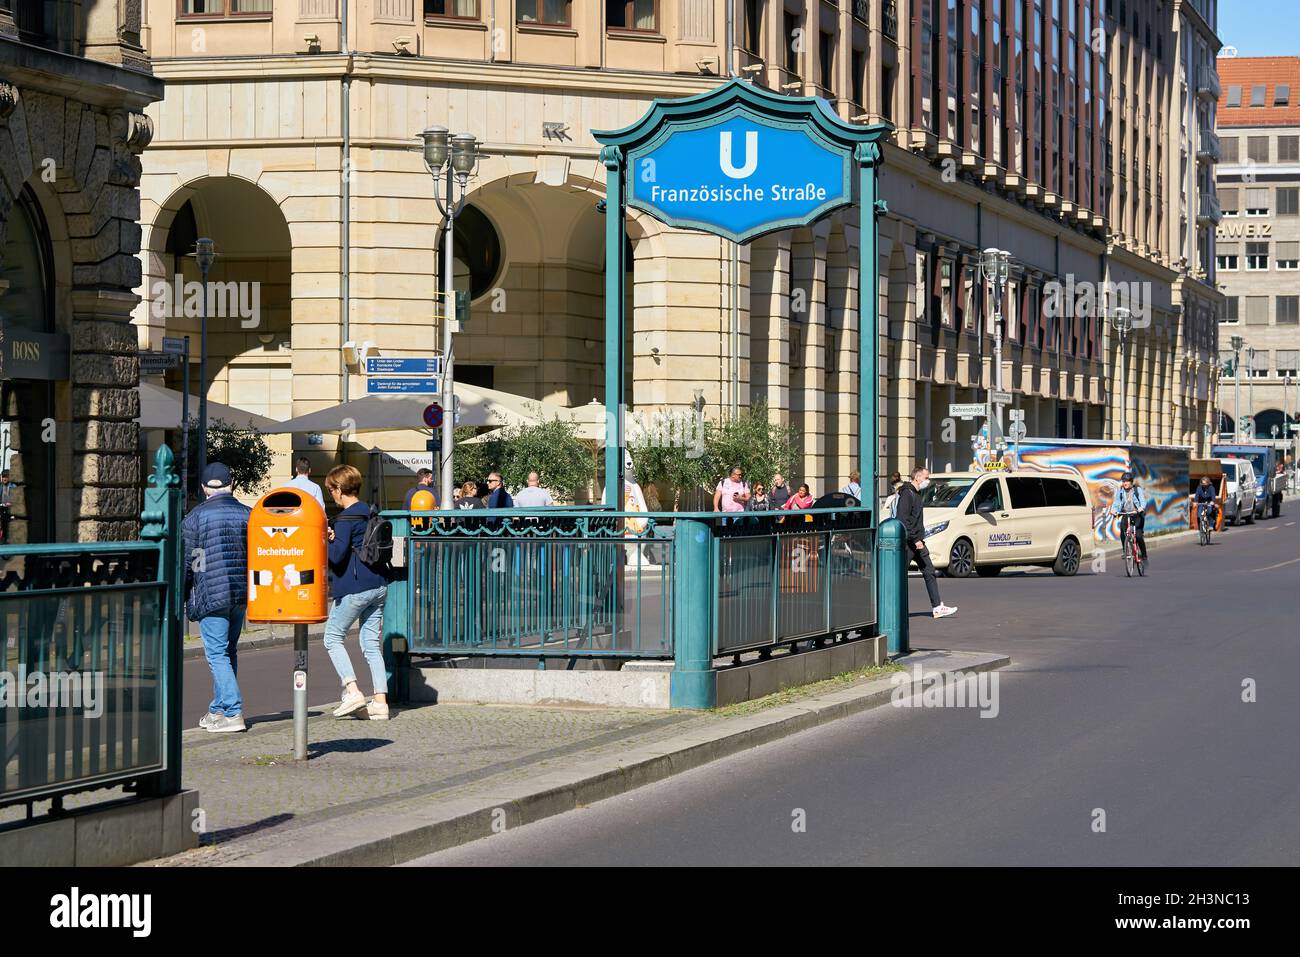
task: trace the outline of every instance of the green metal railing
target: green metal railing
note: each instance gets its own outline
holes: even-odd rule
[[[179,791],[179,587],[179,502],[169,450],[162,449],[149,491],[141,541],[0,546],[0,806],[135,781],[137,793],[157,795]]]
[[[385,513],[406,533],[405,578],[384,611],[406,619],[408,652],[417,654],[668,658],[672,653],[671,626],[672,579],[671,544],[661,537],[658,523],[642,514],[630,521],[592,510],[516,509],[447,513]]]
[[[385,634],[403,639],[407,651],[414,654],[666,658],[676,654],[675,608],[698,607],[705,617],[712,657],[856,630],[867,635],[876,621],[871,510],[845,507],[769,514],[653,513],[552,509],[417,513],[387,512],[398,534],[407,536],[404,576],[390,589],[385,611]],[[707,567],[684,574],[675,529],[685,520],[701,539]]]

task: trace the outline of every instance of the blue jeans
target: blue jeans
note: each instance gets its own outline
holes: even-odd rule
[[[360,641],[363,654],[370,669],[375,694],[387,694],[387,673],[383,658],[381,628],[383,606],[386,593],[386,585],[374,589],[344,596],[332,602],[324,634],[324,645],[343,685],[355,681],[355,672],[344,644],[345,633],[360,619]]]
[[[214,697],[209,706],[209,712],[232,716],[241,714],[242,699],[237,680],[237,644],[244,619],[245,609],[241,606],[208,615],[199,620],[199,628],[204,647],[206,659],[212,674]]]

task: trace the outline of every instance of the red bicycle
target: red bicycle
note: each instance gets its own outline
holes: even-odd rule
[[[1124,554],[1126,573],[1128,577],[1132,577],[1135,573],[1140,577],[1145,575],[1145,563],[1138,544],[1136,531],[1137,523],[1132,519],[1141,513],[1134,511],[1120,513],[1121,521],[1128,515],[1131,519],[1125,523],[1126,528],[1124,538]]]

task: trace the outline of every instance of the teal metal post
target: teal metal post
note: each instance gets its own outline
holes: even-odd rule
[[[141,540],[156,542],[159,548],[159,580],[164,583],[164,606],[161,610],[161,640],[165,655],[160,693],[160,714],[164,724],[164,750],[166,767],[163,772],[141,782],[140,795],[162,796],[179,793],[181,789],[182,676],[185,563],[188,559],[182,553],[182,495],[181,482],[174,468],[174,457],[171,449],[164,445],[156,452],[154,469],[145,492],[145,506],[141,516]]]
[[[712,535],[708,520],[678,518],[675,523],[673,550],[674,573],[673,584],[674,668],[670,678],[670,704],[672,708],[707,709],[716,705],[716,680],[712,665],[712,633],[711,602],[714,574],[711,558]]]
[[[903,523],[891,518],[881,523],[878,531],[877,564],[879,634],[887,636],[889,654],[907,654],[910,650],[906,535]]]
[[[877,204],[877,166],[880,160],[880,147],[875,142],[858,144],[855,148],[855,158],[859,166],[859,331],[859,440],[860,484],[865,491],[863,505],[872,508],[872,525],[877,524],[879,437],[878,397],[879,303]]]
[[[606,169],[605,228],[605,398],[606,417],[605,470],[605,504],[609,509],[622,509],[624,460],[622,410],[624,391],[625,233],[625,213],[623,189],[623,151],[618,147],[606,146],[601,149],[600,158]]]

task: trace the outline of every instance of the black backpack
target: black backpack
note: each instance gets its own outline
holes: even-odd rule
[[[393,529],[391,521],[382,517],[375,506],[371,505],[367,518],[361,544],[351,548],[358,561],[375,571],[382,572],[390,568],[394,547]],[[340,517],[339,521],[362,521],[358,516]]]

